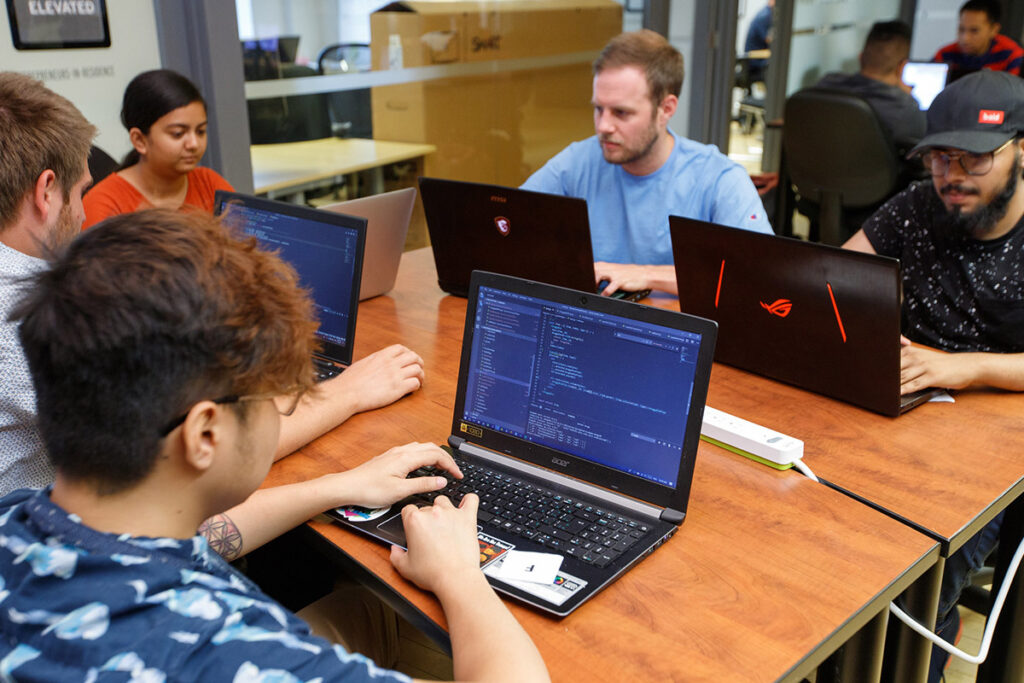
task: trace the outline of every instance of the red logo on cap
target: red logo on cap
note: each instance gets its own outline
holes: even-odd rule
[[[1004,111],[998,110],[980,110],[978,122],[982,124],[994,124],[998,125],[1004,123]]]

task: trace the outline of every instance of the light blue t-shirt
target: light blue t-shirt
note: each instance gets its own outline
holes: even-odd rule
[[[743,168],[720,153],[715,146],[698,143],[669,132],[676,143],[672,154],[660,169],[646,176],[633,176],[619,165],[605,162],[597,136],[571,144],[549,161],[522,185],[523,189],[581,198],[587,201],[594,258],[598,261],[660,265],[673,264],[668,216],[674,215],[772,234],[761,200],[749,177]]]

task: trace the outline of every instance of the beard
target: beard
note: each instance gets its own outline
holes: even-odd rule
[[[52,251],[56,252],[68,245],[81,230],[81,223],[76,220],[72,212],[70,204],[66,202],[59,212],[56,223],[47,235],[46,246]]]
[[[1006,214],[1010,203],[1016,193],[1020,178],[1019,152],[1016,152],[1013,164],[1005,184],[989,203],[965,214],[958,205],[951,210],[947,210],[942,225],[946,232],[952,237],[982,239],[992,232],[996,225]],[[948,185],[941,190],[940,195],[953,191],[977,194],[977,189],[957,185]]]
[[[649,127],[645,130],[645,134],[638,143],[632,146],[622,146],[616,153],[609,155],[608,151],[602,148],[602,152],[606,161],[618,165],[630,164],[648,155],[658,141],[659,133],[656,122],[655,115],[652,115]],[[599,142],[609,141],[618,142],[611,135],[599,135]]]

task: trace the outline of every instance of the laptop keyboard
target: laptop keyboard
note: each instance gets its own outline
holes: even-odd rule
[[[522,537],[544,545],[553,550],[597,567],[606,567],[652,531],[648,523],[628,518],[593,505],[553,491],[508,474],[455,457],[456,463],[464,475],[463,480],[456,480],[446,472],[430,466],[418,469],[408,476],[443,476],[450,482],[444,489],[414,496],[430,504],[438,495],[446,495],[457,505],[466,493],[476,493],[480,499],[478,521],[500,528],[509,535]]]
[[[345,368],[323,359],[317,357],[313,357],[314,370],[316,374],[316,381],[321,382],[341,374]]]

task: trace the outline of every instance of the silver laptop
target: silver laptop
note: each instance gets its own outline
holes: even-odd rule
[[[360,301],[389,292],[394,285],[409,226],[416,195],[415,187],[398,190],[323,206],[323,210],[364,218],[368,221],[360,291]]]

